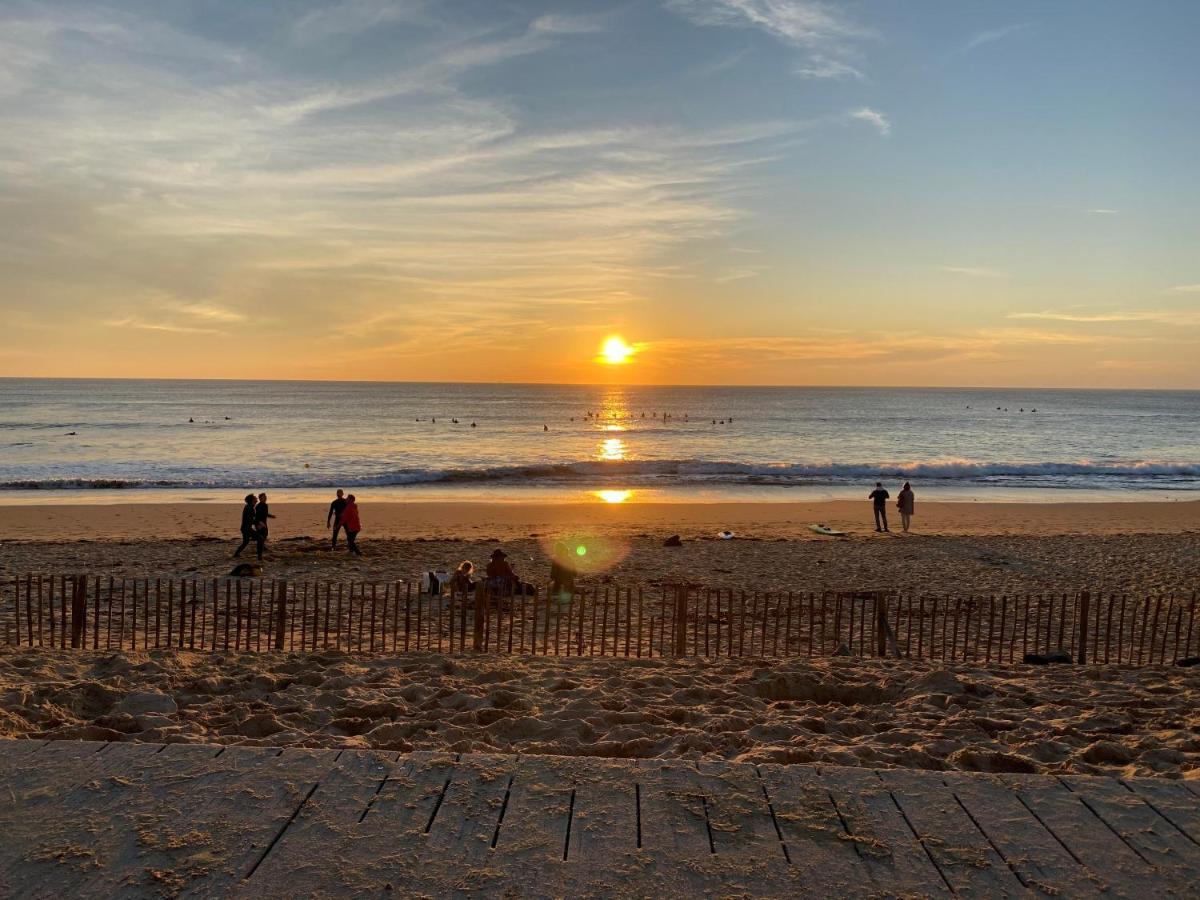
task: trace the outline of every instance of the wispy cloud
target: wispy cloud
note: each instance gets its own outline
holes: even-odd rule
[[[1096,312],[1076,311],[1048,311],[1035,312],[1018,312],[1009,314],[1007,318],[1019,320],[1033,320],[1088,324],[1129,323],[1151,323],[1163,325],[1180,326],[1200,325],[1200,310],[1113,310]]]
[[[1106,208],[1092,208],[1085,210],[1088,214],[1095,215],[1116,215],[1120,212],[1116,209]]]
[[[979,278],[995,279],[1007,277],[1005,272],[990,268],[970,266],[940,266],[939,270],[947,273]]]
[[[1186,284],[1171,287],[1169,291],[1173,293],[1200,293],[1200,284]]]
[[[847,117],[852,120],[865,122],[875,127],[879,134],[885,137],[890,135],[892,127],[890,121],[885,114],[868,107],[862,107],[848,112]]]
[[[807,52],[807,59],[795,71],[803,77],[828,79],[845,78],[863,79],[864,75],[855,61],[858,55],[858,44],[874,36],[873,32],[854,23],[837,7],[814,0],[666,0],[667,6],[699,25],[755,28]]]
[[[119,329],[133,329],[166,333],[195,335],[202,334],[217,334],[222,333],[217,329],[182,325],[168,322],[149,321],[137,316],[129,316],[118,319],[111,320],[104,322],[106,326]]]
[[[426,0],[342,0],[334,3],[321,6],[296,19],[292,27],[292,35],[298,42],[311,43],[363,32],[379,27],[413,20],[427,4]]]
[[[964,43],[961,48],[963,52],[972,50],[984,45],[997,42],[1029,28],[1032,23],[1024,22],[984,31],[977,33]]]

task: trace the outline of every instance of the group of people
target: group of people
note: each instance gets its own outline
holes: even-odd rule
[[[245,495],[241,516],[240,531],[243,541],[233,555],[238,558],[251,543],[255,543],[258,560],[262,560],[269,533],[268,521],[276,517],[269,512],[267,493]],[[344,532],[347,548],[352,554],[362,556],[357,544],[357,537],[362,528],[354,494],[346,496],[343,490],[337,489],[335,498],[330,505],[327,520],[327,527],[332,529],[332,548],[336,549],[340,532]]]
[[[877,482],[874,490],[868,495],[868,499],[872,500],[876,528],[876,532],[889,532],[887,516],[887,501],[890,497],[889,492],[883,487],[882,482]],[[908,533],[915,507],[915,496],[910,484],[906,481],[898,495],[896,505],[901,517],[903,531]]]
[[[252,542],[256,544],[257,558],[262,560],[269,531],[268,521],[274,517],[269,511],[266,492],[256,495],[252,493],[245,496],[241,516],[240,530],[243,541],[233,555],[237,558]]]
[[[502,597],[534,592],[533,585],[523,581],[508,561],[508,556],[501,548],[496,548],[491,554],[482,579],[489,594]],[[550,570],[551,595],[560,599],[568,599],[574,594],[577,572],[566,544],[560,541],[555,545]],[[473,562],[465,559],[443,584],[454,595],[467,595],[474,591],[479,582],[475,577],[478,572]]]
[[[348,550],[353,554],[362,556],[357,544],[357,537],[361,529],[361,524],[355,494],[346,495],[342,489],[337,489],[335,499],[330,503],[326,527],[332,529],[331,549],[337,549],[339,531],[344,532]]]

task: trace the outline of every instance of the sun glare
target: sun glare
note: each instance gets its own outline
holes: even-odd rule
[[[615,335],[607,338],[601,348],[600,361],[610,365],[618,365],[625,364],[635,352],[633,347],[626,343],[624,339]]]
[[[617,504],[624,503],[632,497],[634,492],[631,490],[601,490],[595,492],[595,496],[606,503],[611,504]]]

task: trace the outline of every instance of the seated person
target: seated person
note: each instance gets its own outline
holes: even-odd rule
[[[471,577],[475,571],[475,567],[471,561],[462,561],[449,580],[448,585],[451,595],[460,595],[472,592],[475,584]]]
[[[507,554],[498,548],[492,552],[490,560],[486,568],[486,581],[488,590],[493,594],[502,595],[509,595],[517,591],[520,585],[519,579],[507,560]]]

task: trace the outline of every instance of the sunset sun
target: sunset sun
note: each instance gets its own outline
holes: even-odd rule
[[[601,349],[599,360],[609,365],[619,365],[627,363],[635,352],[634,348],[625,342],[623,338],[614,335],[606,339]]]

